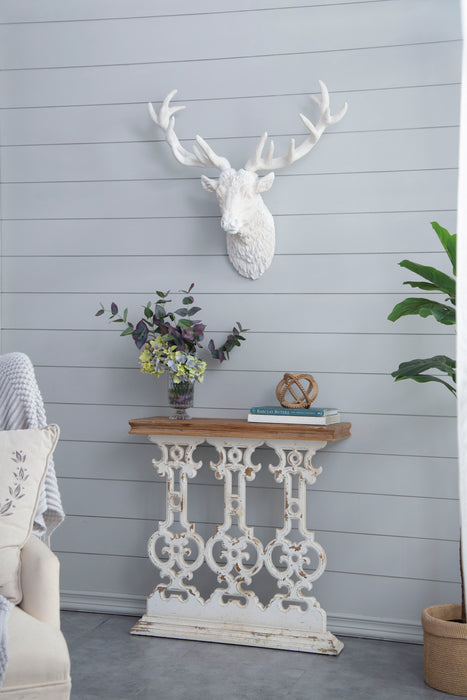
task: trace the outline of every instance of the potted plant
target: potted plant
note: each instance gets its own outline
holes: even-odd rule
[[[462,604],[433,605],[425,609],[422,614],[422,623],[424,638],[424,677],[427,684],[436,689],[448,693],[461,696],[467,696],[467,631],[464,586],[461,561]],[[456,297],[456,234],[452,235],[436,222],[432,222],[432,226],[449,258],[454,277],[446,274],[435,268],[403,260],[399,265],[419,275],[423,280],[408,281],[404,283],[421,290],[433,292],[441,292],[444,296],[443,301],[433,300],[420,297],[408,298],[396,305],[388,317],[393,322],[405,315],[419,315],[424,318],[432,316],[439,322],[446,325],[454,325],[456,321],[455,311]],[[456,367],[455,360],[445,355],[437,355],[430,358],[413,360],[401,363],[392,374],[396,381],[411,379],[419,383],[434,382],[442,383],[455,397]],[[441,375],[426,374],[430,370],[439,371]]]
[[[100,316],[107,312],[111,321],[125,326],[120,335],[132,337],[137,347],[141,352],[139,358],[141,372],[160,377],[164,372],[168,372],[168,393],[169,403],[176,411],[172,418],[185,420],[189,418],[186,409],[193,405],[194,388],[196,380],[202,383],[207,364],[198,355],[206,326],[198,319],[193,318],[202,309],[194,304],[194,298],[191,293],[195,284],[191,284],[187,290],[183,290],[182,306],[174,311],[167,310],[166,305],[172,301],[168,298],[170,292],[156,291],[157,299],[153,304],[150,300],[143,308],[143,316],[135,324],[129,321],[127,307],[120,316],[117,304],[112,301],[110,309],[106,309],[102,303],[95,316]],[[221,346],[216,347],[212,338],[208,344],[208,349],[212,357],[222,362],[229,358],[231,350],[245,340],[243,333],[247,332],[238,321]]]

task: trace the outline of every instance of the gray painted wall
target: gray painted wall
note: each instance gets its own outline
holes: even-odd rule
[[[393,382],[389,374],[404,359],[438,353],[454,354],[454,333],[431,320],[405,319],[393,325],[385,319],[395,303],[408,294],[401,284],[408,276],[396,264],[405,257],[444,267],[445,262],[429,223],[432,219],[455,231],[460,53],[459,3],[455,0],[374,0],[365,2],[274,0],[215,1],[83,0],[3,1],[0,11],[1,74],[2,351],[24,350],[35,363],[49,418],[62,426],[62,440],[55,456],[67,518],[52,540],[62,562],[63,601],[68,607],[138,612],[158,577],[146,557],[146,541],[164,512],[162,484],[153,478],[150,445],[127,434],[129,418],[166,413],[166,382],[139,374],[135,346],[94,314],[100,301],[137,308],[159,288],[179,289],[193,281],[202,316],[218,341],[238,318],[251,330],[246,343],[222,368],[212,362],[205,383],[197,388],[195,415],[244,417],[250,405],[274,402],[274,388],[285,370],[311,371],[320,385],[319,405],[337,405],[353,426],[353,438],[327,448],[316,462],[325,468],[309,501],[309,523],[328,552],[328,570],[313,590],[330,615],[330,629],[406,639],[418,638],[420,612],[425,605],[458,600],[458,535],[455,402],[442,387]],[[273,189],[264,196],[277,222],[277,254],[269,271],[255,283],[238,276],[228,262],[215,200],[199,186],[200,170],[179,166],[147,113],[146,101],[159,102],[175,86],[186,111],[178,116],[178,133],[188,146],[198,132],[239,167],[249,157],[258,136],[267,128],[279,151],[304,133],[297,113],[313,114],[308,94],[316,90],[319,77],[327,83],[335,111],[347,99],[349,114],[325,135],[309,157],[277,173]],[[265,538],[280,521],[281,494],[264,470],[249,492],[249,520]],[[190,495],[190,512],[208,534],[221,514],[222,489],[206,470]]]

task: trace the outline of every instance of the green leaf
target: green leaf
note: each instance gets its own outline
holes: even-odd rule
[[[414,272],[430,282],[439,290],[447,294],[451,297],[455,298],[456,292],[456,281],[451,277],[433,267],[421,265],[408,260],[404,260],[399,263],[399,265]]]
[[[401,363],[397,371],[392,373],[392,376],[403,375],[407,377],[417,375],[428,370],[438,370],[447,374],[452,377],[455,376],[456,364],[455,360],[444,355],[438,355],[430,358],[420,359],[416,359],[406,362]]]
[[[453,325],[456,321],[454,309],[441,303],[427,299],[421,298],[407,298],[395,306],[387,320],[395,321],[403,316],[410,315],[419,315],[425,318],[432,315],[441,323],[447,325]]]
[[[129,326],[119,335],[124,336],[126,336],[132,334],[134,329],[132,329],[134,328]]]
[[[103,315],[105,311],[104,310],[102,307],[101,309],[100,309],[96,312],[95,316],[99,316]]]
[[[426,291],[439,291],[437,287],[433,284],[428,282],[423,282],[407,281],[402,284],[410,285],[413,288],[417,288],[422,289]]]
[[[165,293],[160,291],[156,291],[156,294],[161,298],[165,298],[169,292]]]
[[[195,306],[190,309],[189,309],[187,313],[190,317],[201,311],[201,307],[197,307]]]
[[[428,375],[420,375],[416,376],[397,376],[394,381],[398,381],[406,379],[411,379],[419,383],[437,382],[442,384],[448,388],[455,396],[456,394],[456,388],[440,378],[436,376]]]
[[[125,308],[123,314],[123,321],[125,322],[127,321],[128,309],[129,308]]]
[[[430,222],[444,248],[446,251],[451,262],[453,269],[453,274],[456,275],[456,252],[457,234],[450,234],[446,229],[442,227],[436,222]]]
[[[150,301],[147,306],[144,309],[144,316],[148,319],[152,318],[153,316],[153,312],[150,306]]]
[[[456,382],[456,361],[444,355],[440,355],[429,358],[423,359],[417,359],[406,362],[400,364],[397,370],[391,373],[396,381],[411,379],[419,383],[437,382],[442,384],[448,388],[453,394],[456,394],[456,388],[438,376],[423,374],[426,370],[431,369],[437,370],[445,373]]]
[[[188,328],[192,327],[193,323],[193,322],[187,319],[180,319],[177,323],[178,326],[182,326],[183,327]]]

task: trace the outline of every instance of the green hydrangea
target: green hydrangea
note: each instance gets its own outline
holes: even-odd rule
[[[158,336],[145,344],[144,348],[140,355],[139,359],[141,372],[149,374],[153,374],[159,377],[167,370],[172,374],[175,383],[179,383],[184,380],[190,379],[202,382],[207,364],[194,355],[181,350],[170,344],[170,339],[166,336]]]

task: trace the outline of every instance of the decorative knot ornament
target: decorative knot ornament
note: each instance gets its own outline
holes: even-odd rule
[[[309,408],[311,404],[316,398],[318,394],[318,384],[311,374],[299,373],[285,373],[283,378],[276,387],[276,395],[279,402],[283,407],[290,408]],[[287,400],[289,394],[295,400],[291,401]],[[308,386],[303,386],[306,381]]]

